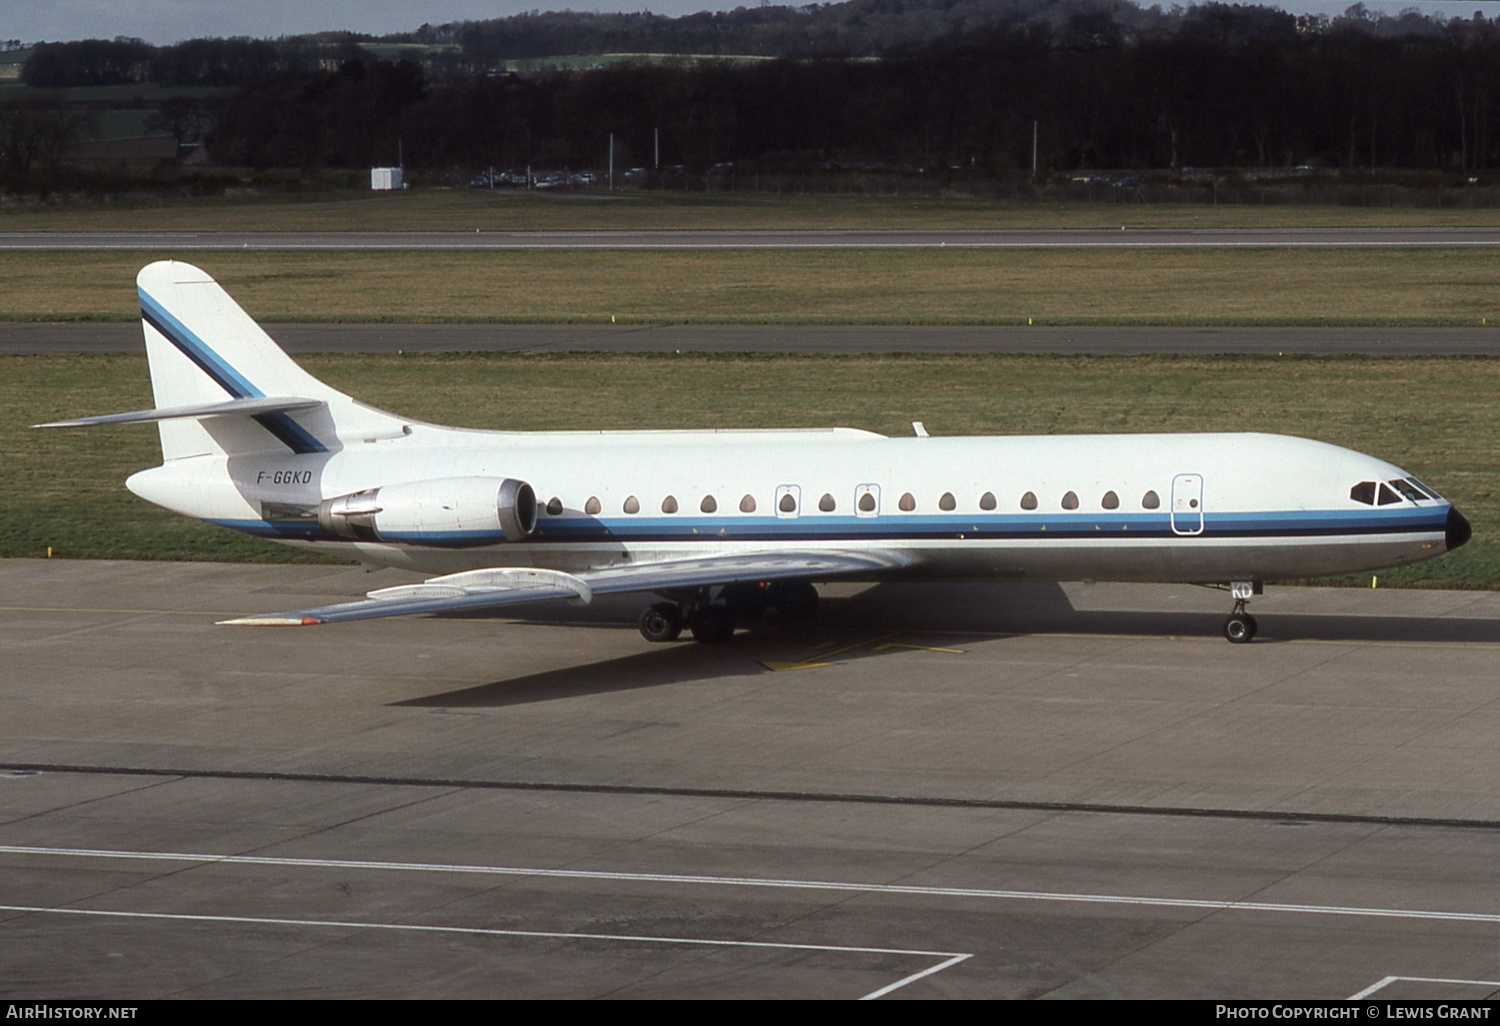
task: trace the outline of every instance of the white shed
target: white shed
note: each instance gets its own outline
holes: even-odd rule
[[[404,188],[403,177],[403,169],[399,167],[376,167],[371,169],[371,189],[379,191],[399,190]]]

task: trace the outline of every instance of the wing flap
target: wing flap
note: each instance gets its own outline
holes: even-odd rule
[[[537,568],[490,568],[437,577],[421,583],[371,591],[364,600],[221,621],[229,625],[266,626],[296,626],[424,613],[468,611],[550,599],[568,599],[586,604],[594,594],[665,591],[769,580],[818,580],[874,575],[906,565],[911,560],[902,554],[883,552],[822,552],[807,551],[718,556],[611,567],[575,575]]]

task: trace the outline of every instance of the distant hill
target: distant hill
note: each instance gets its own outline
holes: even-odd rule
[[[691,55],[742,55],[768,57],[829,56],[869,57],[983,27],[1009,28],[1035,23],[1055,29],[1080,16],[1107,16],[1128,33],[1151,29],[1170,19],[1158,8],[1147,10],[1125,0],[847,0],[841,3],[741,7],[725,12],[702,12],[673,18],[649,13],[531,12],[498,19],[423,25],[413,33],[383,37],[383,41],[397,41],[456,47],[469,63],[483,65],[565,54],[645,53]]]

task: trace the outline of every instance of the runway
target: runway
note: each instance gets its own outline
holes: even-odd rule
[[[532,609],[519,616],[396,620],[288,630],[218,628],[222,617],[339,599],[403,578],[329,567],[13,560],[0,562],[0,932],[5,997],[880,997],[1493,997],[1500,989],[1500,814],[1496,810],[1500,594],[1274,588],[1254,602],[1261,637],[1243,647],[1219,639],[1225,596],[1191,587],[1043,585],[831,588],[817,626],[798,631],[767,621],[726,646],[646,645],[634,630],[631,599]]]
[[[0,232],[0,251],[89,251],[138,250],[164,253],[213,250],[300,251],[459,250],[507,250],[540,251],[604,249],[626,250],[875,249],[1211,248],[1486,247],[1500,245],[1500,228],[1389,227],[1385,228],[1138,229],[1125,224],[1120,229],[820,230],[727,231],[711,230],[521,232],[517,231],[169,232]]]
[[[780,352],[835,355],[879,353],[1147,354],[1348,355],[1500,355],[1500,329],[1487,326],[1451,327],[1190,327],[1115,326],[1012,326],[682,325],[305,324],[265,324],[267,332],[291,353],[492,352]],[[0,355],[143,352],[140,323],[48,323],[0,322]]]

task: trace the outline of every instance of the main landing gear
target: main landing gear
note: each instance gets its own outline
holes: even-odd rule
[[[657,602],[643,610],[638,619],[638,630],[648,642],[666,642],[676,640],[686,628],[697,642],[708,644],[722,644],[732,639],[738,620],[754,620],[773,607],[784,620],[793,621],[809,618],[816,610],[819,598],[816,588],[808,582],[756,582],[724,586],[715,601],[710,589],[702,589],[681,600]]]
[[[1241,582],[1231,582],[1229,589],[1235,601],[1234,609],[1224,622],[1223,631],[1225,638],[1232,643],[1242,644],[1251,641],[1256,635],[1258,626],[1255,617],[1246,611],[1247,603],[1253,595],[1261,593],[1262,589],[1260,582]]]

